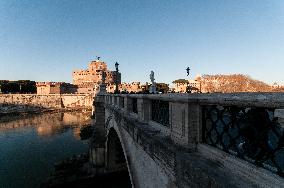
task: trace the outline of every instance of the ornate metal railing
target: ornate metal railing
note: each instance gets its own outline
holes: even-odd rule
[[[138,113],[137,99],[138,98],[132,98],[132,112],[137,113]]]
[[[283,177],[284,177],[284,127],[280,125],[280,124],[274,116],[274,109],[262,108],[227,106],[208,105],[210,106],[203,106],[202,116],[203,128],[203,142],[223,150],[224,151],[233,154],[254,164],[263,167],[272,171]]]
[[[169,126],[169,102],[167,101],[155,100],[150,101],[152,102],[152,120],[165,126]]]

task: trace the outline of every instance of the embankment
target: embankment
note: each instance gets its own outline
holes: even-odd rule
[[[93,99],[93,95],[77,94],[62,94],[64,95],[56,94],[48,95],[26,94],[0,94],[0,114],[14,113],[31,112],[35,112],[47,110],[68,109],[76,110],[79,109],[83,109],[90,110],[92,107]]]

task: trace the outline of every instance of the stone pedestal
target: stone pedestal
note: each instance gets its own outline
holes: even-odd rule
[[[100,83],[98,92],[101,93],[106,93],[106,85],[105,84],[101,84]]]
[[[93,135],[91,141],[91,146],[90,157],[91,163],[95,166],[104,166],[105,164],[105,145],[106,139],[105,120],[105,106],[104,108],[105,98],[104,93],[106,93],[106,85],[104,83],[100,84],[100,85],[94,98],[93,107],[94,105],[93,112],[93,116],[95,116],[94,125],[94,130]]]
[[[157,93],[156,88],[156,84],[152,84],[149,89],[149,93],[153,94]]]

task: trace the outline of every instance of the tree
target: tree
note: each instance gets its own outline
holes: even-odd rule
[[[36,83],[35,81],[25,80],[21,80],[17,81],[0,81],[1,91],[3,93],[36,93]]]
[[[201,79],[202,88],[207,92],[220,92],[225,93],[246,92],[267,92],[271,91],[271,87],[267,84],[261,81],[257,80],[255,80],[246,75],[238,74],[233,74],[231,75],[203,75]]]
[[[178,80],[174,80],[172,83],[176,84],[177,83],[185,83],[183,84],[188,83],[189,83],[189,81],[185,79],[176,79]]]
[[[165,83],[156,83],[157,91],[160,92],[164,93],[168,93],[169,89],[169,85]]]

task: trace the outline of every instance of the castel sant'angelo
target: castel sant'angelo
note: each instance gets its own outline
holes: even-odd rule
[[[106,74],[106,79],[105,81],[106,85],[114,85],[117,79],[118,84],[121,84],[121,73],[114,71],[111,71],[107,69],[107,64],[104,62],[99,60],[99,58],[96,60],[91,62],[86,70],[79,70],[73,71],[72,75],[73,79],[73,84],[78,86],[78,93],[86,93],[94,91],[102,81],[102,75],[104,71]]]
[[[121,73],[114,71],[108,70],[107,64],[99,59],[90,62],[87,69],[83,70],[75,70],[72,72],[73,84],[66,83],[62,82],[37,82],[36,87],[37,85],[37,94],[43,94],[41,95],[52,94],[76,93],[81,94],[91,94],[95,92],[102,81],[102,75],[104,71],[106,75],[105,81],[107,92],[113,93],[115,89],[116,80],[118,84],[119,91],[136,92],[142,91],[141,90],[140,82],[126,83],[121,83]]]

